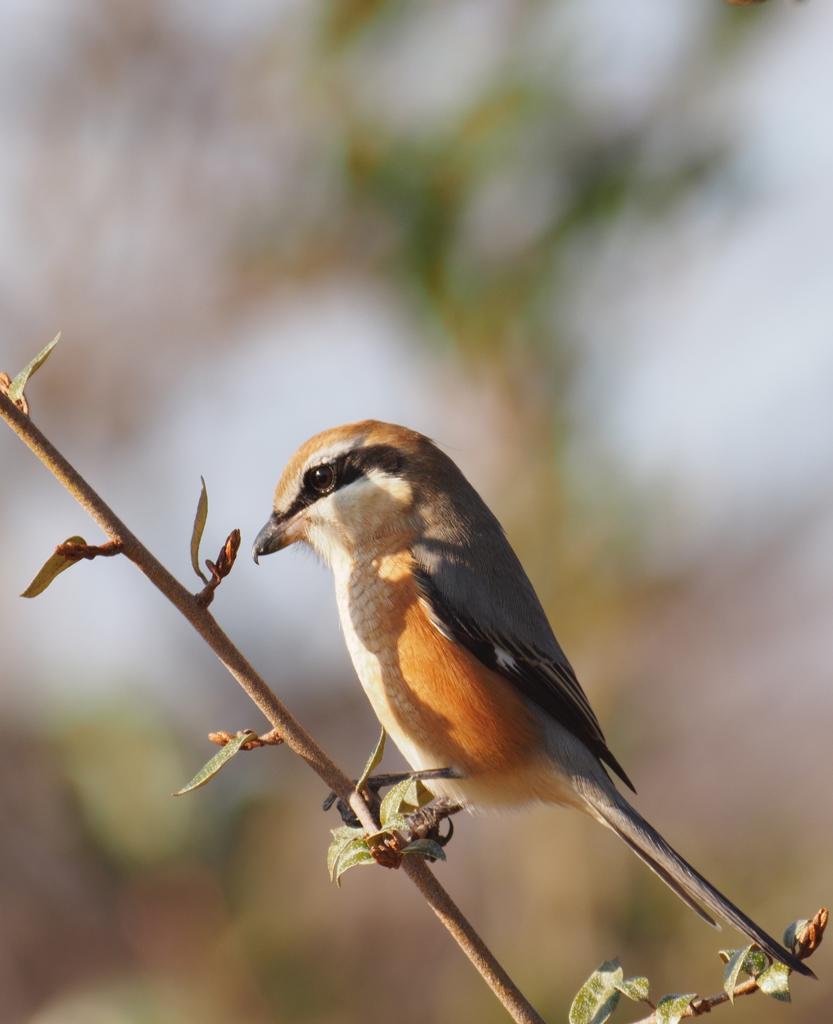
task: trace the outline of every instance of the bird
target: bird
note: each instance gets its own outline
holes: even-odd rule
[[[631,780],[608,747],[599,722],[500,523],[452,459],[429,438],[409,428],[370,419],[326,430],[305,441],[290,459],[277,483],[271,516],[253,543],[253,560],[300,542],[313,550],[333,570],[341,626],[355,670],[379,721],[414,770],[445,769],[445,777],[425,782],[434,796],[477,810],[499,810],[543,803],[578,808],[614,832],[699,916],[718,929],[712,913],[735,927],[774,959],[811,978],[813,972],[713,887],[635,810],[615,785],[610,773],[635,792]]]

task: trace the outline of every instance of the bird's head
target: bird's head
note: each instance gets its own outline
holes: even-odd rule
[[[426,474],[419,469],[433,453],[445,459],[427,438],[409,429],[368,419],[325,431],[306,441],[290,459],[277,485],[270,519],[258,535],[253,547],[254,560],[300,541],[310,546],[330,565],[341,552],[353,557],[357,551],[382,547],[385,539],[413,535],[419,529],[419,482]]]

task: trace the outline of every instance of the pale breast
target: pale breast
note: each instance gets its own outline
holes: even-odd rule
[[[346,558],[333,565],[339,614],[348,650],[359,678],[378,718],[402,749],[398,738],[402,731],[400,720],[409,713],[407,686],[399,660],[397,640],[401,631],[403,604],[406,598],[403,592],[404,569],[401,556],[376,557],[360,555],[355,560]]]

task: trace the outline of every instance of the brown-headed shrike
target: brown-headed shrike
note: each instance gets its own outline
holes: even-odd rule
[[[285,468],[276,489],[272,515],[253,545],[254,559],[301,541],[311,547],[334,571],[340,620],[355,669],[379,721],[415,770],[452,768],[454,776],[426,783],[435,795],[473,808],[501,809],[541,802],[578,808],[614,831],[684,902],[710,924],[715,924],[707,910],[729,922],[775,959],[810,977],[812,971],[731,903],[672,849],[660,834],[637,813],[614,786],[608,770],[633,790],[630,780],[607,745],[599,723],[499,522],[451,459],[422,434],[400,426],[369,420],[321,432],[302,445]]]

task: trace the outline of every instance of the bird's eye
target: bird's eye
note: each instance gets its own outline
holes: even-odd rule
[[[332,466],[324,464],[310,470],[308,479],[311,486],[317,493],[324,494],[331,490],[334,484],[335,478],[335,474]]]

